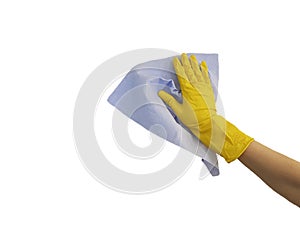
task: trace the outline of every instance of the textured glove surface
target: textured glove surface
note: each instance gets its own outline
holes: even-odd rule
[[[175,71],[179,81],[182,94],[182,103],[180,103],[172,96],[164,91],[159,91],[158,95],[165,103],[171,107],[173,111],[185,126],[189,128],[194,135],[206,146],[222,156],[228,163],[238,158],[246,149],[253,139],[242,132],[236,127],[221,116],[217,114],[215,103],[215,99],[209,76],[208,68],[204,60],[199,64],[194,54],[189,59],[186,54],[182,54],[181,61],[176,57],[174,58],[173,63]]]

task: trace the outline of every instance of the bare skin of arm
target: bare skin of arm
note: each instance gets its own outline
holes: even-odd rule
[[[275,191],[288,200],[296,205],[300,207],[300,163],[288,157],[270,149],[260,143],[253,141],[245,151],[239,158],[242,163],[253,172]]]
[[[173,111],[180,119],[203,144],[210,147],[222,156],[228,162],[232,162],[242,153],[239,159],[242,163],[252,171],[274,190],[291,202],[300,207],[300,163],[294,160],[276,152],[256,142],[252,138],[245,134],[217,113],[214,94],[207,65],[203,60],[200,65],[195,55],[189,57],[185,54],[181,54],[181,61],[176,56],[173,60],[173,64],[180,86],[182,94],[182,103],[178,102],[173,96],[164,91],[159,91],[158,95]]]

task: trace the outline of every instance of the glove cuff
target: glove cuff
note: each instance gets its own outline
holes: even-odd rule
[[[229,163],[240,157],[248,147],[254,140],[253,138],[247,135],[241,131],[235,126],[229,122],[227,120],[226,123],[226,135],[223,150],[222,148],[221,156],[225,158],[225,160]]]
[[[229,122],[225,120],[222,116],[218,115],[214,115],[211,120],[210,118],[205,121],[199,126],[195,128],[192,132],[199,138],[201,142],[213,151],[218,154],[225,158],[225,160],[229,163],[233,161],[239,157],[247,148],[254,139],[241,131],[235,126]]]

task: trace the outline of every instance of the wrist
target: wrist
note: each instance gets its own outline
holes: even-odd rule
[[[210,118],[201,121],[197,128],[192,130],[194,134],[203,144],[218,154],[225,158],[228,163],[233,161],[239,157],[247,148],[254,139],[241,131],[234,125],[228,121],[222,116],[217,114],[213,114]]]

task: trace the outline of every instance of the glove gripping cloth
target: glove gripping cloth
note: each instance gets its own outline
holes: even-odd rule
[[[107,101],[124,114],[148,130],[172,143],[177,145],[201,157],[203,162],[213,177],[219,175],[218,163],[216,154],[203,145],[180,121],[169,107],[164,104],[157,94],[158,90],[163,90],[174,96],[178,101],[182,100],[179,83],[173,67],[172,57],[146,62],[133,67],[127,74],[109,97]],[[218,62],[218,54],[194,54],[199,62],[204,60],[207,64],[209,71],[211,83],[214,91],[215,99],[217,99],[217,88],[219,75]],[[165,132],[161,130],[150,129],[154,125],[159,125],[164,128]]]

